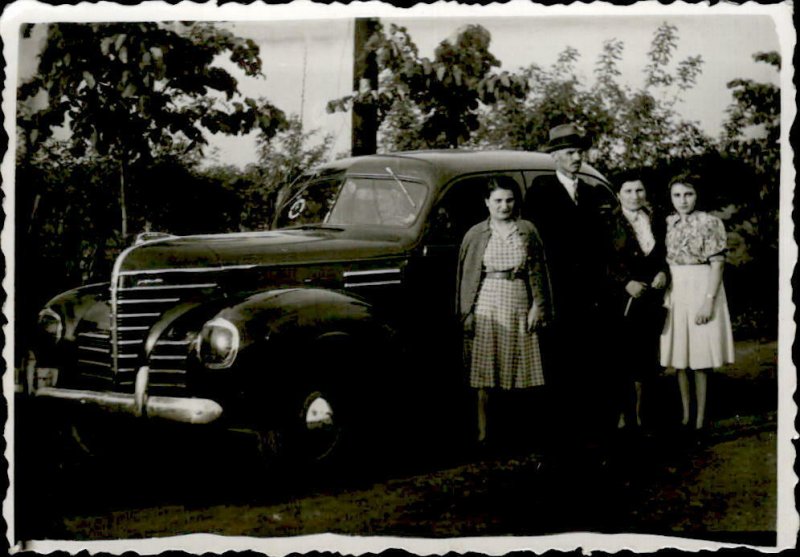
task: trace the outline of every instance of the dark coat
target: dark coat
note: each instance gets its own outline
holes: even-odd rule
[[[658,338],[664,323],[665,311],[663,307],[664,291],[648,288],[639,298],[631,299],[625,288],[630,280],[644,282],[649,286],[659,272],[664,272],[668,275],[665,244],[666,222],[663,217],[649,213],[652,231],[656,242],[652,251],[646,255],[642,251],[636,238],[634,229],[620,209],[614,212],[612,233],[614,252],[608,266],[608,277],[612,284],[611,297],[611,312],[620,322],[620,339],[626,345],[618,354],[627,356],[619,362],[635,376],[657,366]]]
[[[552,285],[552,300],[555,322],[570,323],[587,318],[603,304],[607,293],[606,266],[611,249],[607,220],[610,209],[610,193],[579,181],[577,190],[578,204],[574,203],[564,187],[554,174],[537,178],[530,187],[525,201],[523,214],[533,222],[540,234],[545,251]]]
[[[462,323],[474,310],[483,277],[483,258],[491,233],[490,221],[488,219],[471,227],[464,236],[460,249],[457,268],[456,307]],[[527,280],[529,292],[543,310],[546,320],[551,316],[550,293],[550,283],[542,244],[536,227],[530,222],[525,220],[518,220],[517,224],[520,234],[527,237],[528,255],[526,261]]]

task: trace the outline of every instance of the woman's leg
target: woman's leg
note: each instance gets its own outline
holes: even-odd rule
[[[635,399],[635,415],[636,425],[641,427],[642,423],[641,416],[642,388],[642,381],[634,381]]]
[[[689,383],[686,371],[687,370],[683,369],[681,370],[677,370],[677,378],[680,392],[683,415],[681,425],[688,425],[690,417],[690,400]]]
[[[478,427],[478,442],[481,443],[486,440],[487,432],[487,411],[488,391],[484,388],[479,388],[477,392],[477,405]]]
[[[696,406],[697,409],[695,426],[697,430],[703,428],[707,394],[707,375],[706,370],[694,370],[695,384]]]

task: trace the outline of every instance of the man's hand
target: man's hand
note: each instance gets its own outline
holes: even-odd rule
[[[654,278],[651,284],[652,288],[657,289],[662,289],[666,286],[667,278],[665,272],[660,271]]]

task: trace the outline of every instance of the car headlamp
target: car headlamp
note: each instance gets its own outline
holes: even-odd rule
[[[50,308],[46,308],[41,310],[38,317],[38,324],[40,332],[44,335],[44,337],[55,344],[59,342],[63,335],[63,323],[60,315]]]
[[[223,369],[231,366],[238,352],[240,340],[239,330],[227,319],[217,317],[207,322],[203,327],[198,338],[198,352],[200,360],[210,369]]]

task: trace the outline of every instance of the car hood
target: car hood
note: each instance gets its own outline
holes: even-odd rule
[[[252,266],[333,262],[357,259],[361,260],[402,254],[406,251],[409,241],[401,235],[385,231],[367,230],[348,230],[343,228],[327,229],[292,229],[264,232],[189,236],[155,240],[130,248],[120,257],[119,271],[200,268],[219,268],[231,266]]]

